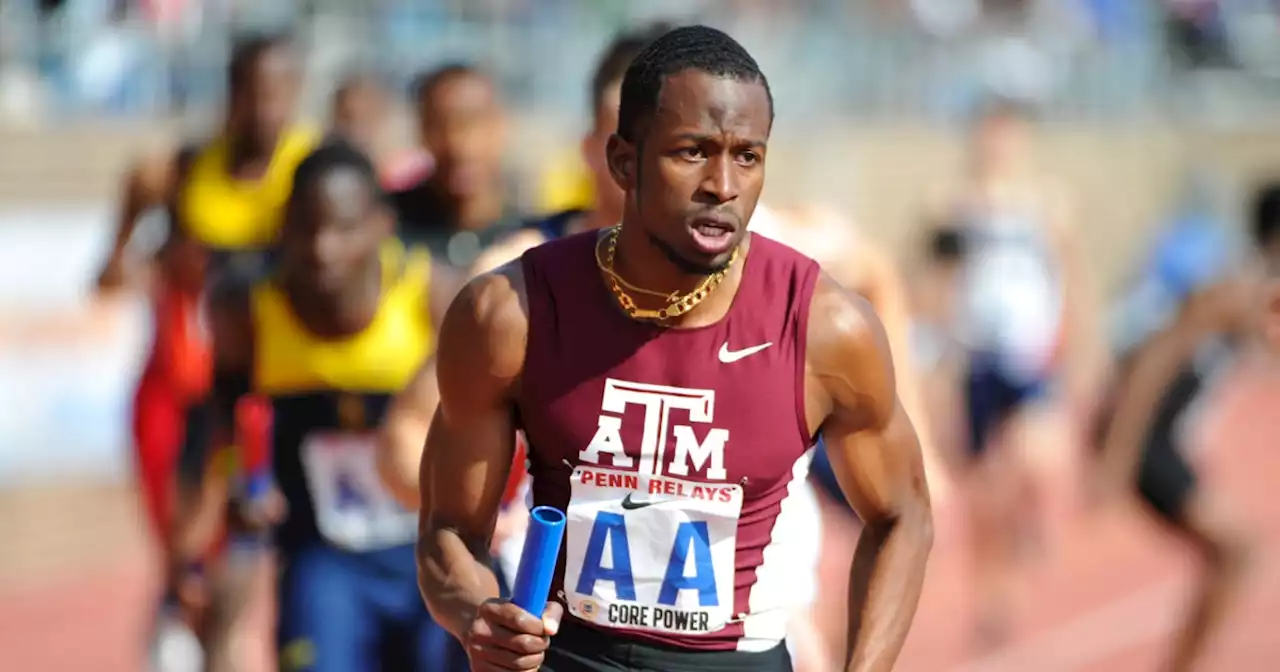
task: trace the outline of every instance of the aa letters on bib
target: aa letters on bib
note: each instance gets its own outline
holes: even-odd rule
[[[685,634],[709,633],[721,629],[733,618],[736,535],[743,501],[743,488],[736,484],[699,482],[591,466],[578,466],[572,474],[566,537],[566,564],[564,590],[569,611],[577,617],[605,627]]]
[[[302,446],[302,457],[319,531],[330,542],[339,547],[356,551],[365,551],[411,543],[416,538],[417,515],[404,509],[385,489],[376,470],[374,438],[369,434],[323,432],[309,435]]]

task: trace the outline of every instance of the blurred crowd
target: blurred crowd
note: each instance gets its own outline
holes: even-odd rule
[[[985,92],[1036,101],[1058,116],[1107,119],[1168,113],[1170,101],[1192,111],[1201,102],[1186,91],[1186,77],[1196,72],[1234,73],[1230,96],[1251,101],[1280,74],[1280,13],[1274,0],[942,0],[705,0],[637,3],[571,0],[372,0],[360,3],[288,0],[265,3],[236,0],[10,0],[0,6],[0,115],[21,118],[109,115],[135,118],[199,112],[224,93],[219,73],[232,29],[293,24],[309,44],[311,72],[321,81],[331,81],[335,64],[359,60],[388,74],[394,84],[403,86],[426,64],[445,58],[478,59],[493,69],[518,105],[574,112],[582,108],[581,78],[599,43],[596,36],[627,23],[671,11],[731,30],[756,52],[765,67],[788,75],[778,78],[790,114],[916,115],[953,119]],[[827,77],[838,67],[842,78]]]

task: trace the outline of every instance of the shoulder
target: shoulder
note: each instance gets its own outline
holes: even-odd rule
[[[461,289],[446,314],[444,331],[460,339],[453,344],[468,349],[483,343],[490,354],[499,359],[514,346],[518,345],[518,353],[524,353],[523,342],[528,330],[528,316],[524,274],[517,259],[488,272],[480,274],[469,280]]]
[[[1260,285],[1259,276],[1247,270],[1232,277],[1223,279],[1192,294],[1187,300],[1179,317],[1178,325],[1187,330],[1200,333],[1232,333],[1246,330],[1250,322],[1250,313],[1253,306],[1254,289]]]
[[[176,187],[180,176],[195,154],[186,146],[179,146],[146,153],[140,156],[129,166],[126,179],[132,192],[150,195],[156,199],[160,199],[168,192]]]
[[[824,272],[817,280],[812,296],[810,309],[808,350],[811,358],[846,353],[851,349],[863,350],[872,355],[884,344],[884,332],[880,320],[870,302],[861,296],[846,289]]]
[[[885,406],[884,411],[891,410],[895,397],[895,378],[888,340],[884,327],[870,303],[864,298],[845,289],[824,273],[819,278],[812,297],[807,330],[806,358],[811,375],[819,379],[831,397],[834,405],[842,407],[865,406],[870,399],[875,406]]]

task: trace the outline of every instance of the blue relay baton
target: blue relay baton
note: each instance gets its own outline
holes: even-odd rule
[[[530,522],[512,590],[512,602],[536,617],[541,617],[547,602],[565,530],[566,516],[564,512],[550,506],[537,506],[530,513]]]

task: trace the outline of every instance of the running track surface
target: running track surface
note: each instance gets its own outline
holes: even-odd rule
[[[929,672],[970,672],[1088,670],[1099,672],[1129,672],[1159,669],[1164,649],[1190,590],[1193,567],[1183,550],[1166,538],[1135,509],[1086,514],[1072,494],[1075,480],[1064,466],[1061,491],[1056,496],[1043,559],[1032,571],[1032,586],[1013,641],[1002,650],[980,654],[968,645],[969,615],[964,531],[955,500],[937,512],[938,532],[922,603],[897,670]],[[93,549],[76,558],[22,563],[24,568],[0,572],[0,655],[13,670],[131,672],[141,669],[140,648],[150,587],[146,543],[127,515],[89,530],[64,530],[63,535],[94,535]],[[1247,672],[1273,669],[1280,647],[1275,625],[1280,622],[1280,567],[1270,559],[1280,551],[1280,496],[1269,481],[1280,472],[1280,442],[1266,437],[1280,414],[1280,384],[1244,377],[1224,386],[1227,391],[1206,423],[1211,444],[1200,457],[1208,481],[1229,491],[1257,533],[1260,551],[1241,601],[1214,643],[1202,669]],[[850,534],[826,554],[819,621],[833,638],[832,650],[841,647],[844,578],[854,543]]]

